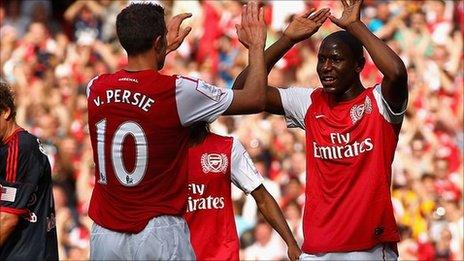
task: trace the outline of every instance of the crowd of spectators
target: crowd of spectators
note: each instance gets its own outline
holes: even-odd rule
[[[17,119],[19,124],[42,140],[52,163],[60,259],[79,260],[88,259],[91,219],[86,215],[94,181],[94,166],[87,124],[85,86],[94,76],[124,68],[126,57],[115,35],[115,19],[119,11],[132,1],[115,0],[77,1],[65,0],[61,1],[39,0],[34,1],[0,0],[0,76],[14,87],[18,109]],[[403,237],[399,245],[400,260],[463,260],[463,254],[463,96],[463,22],[464,2],[436,0],[398,1],[365,0],[362,19],[374,33],[389,44],[402,58],[408,69],[410,96],[393,166],[392,191],[395,215]],[[305,136],[303,130],[287,129],[282,117],[262,113],[248,116],[222,117],[211,125],[214,132],[238,137],[249,152],[262,175],[266,177],[265,186],[279,203],[298,242],[302,242],[301,220],[303,210],[305,179]],[[168,17],[183,12],[190,12],[194,15],[185,23],[193,28],[183,45],[167,57],[163,73],[188,75],[201,78],[218,86],[230,89],[234,79],[247,64],[247,50],[237,41],[234,25],[240,22],[241,2],[237,1],[151,1],[164,5]],[[234,190],[233,195],[237,226],[241,241],[241,258],[246,259],[280,260],[285,258],[286,251],[280,240],[256,211],[256,205],[239,191]],[[317,50],[322,38],[339,29],[328,20],[312,38],[297,45],[278,62],[268,79],[269,84],[275,86],[299,86],[313,88],[320,86],[316,72]],[[277,39],[293,15],[309,8],[330,7],[333,15],[341,14],[341,5],[336,1],[300,1],[262,1],[268,26],[267,46]],[[364,86],[372,86],[381,81],[381,75],[369,58],[361,75]]]

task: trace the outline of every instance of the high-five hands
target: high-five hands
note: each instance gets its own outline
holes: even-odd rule
[[[313,14],[316,8],[311,8],[310,10],[302,14],[295,17],[288,26],[285,30],[283,34],[289,40],[294,43],[307,39],[316,32],[330,15],[330,8],[324,8],[319,10]]]
[[[329,19],[338,26],[344,29],[346,29],[352,24],[356,22],[360,21],[360,11],[362,4],[363,0],[341,0],[341,2],[343,6],[343,12],[341,17],[337,18],[331,15]]]
[[[192,14],[190,13],[183,13],[173,17],[166,25],[167,29],[167,36],[166,34],[167,44],[166,53],[169,53],[177,49],[182,43],[185,38],[190,32],[192,28],[191,27],[187,27],[180,31],[180,27],[183,21],[188,18],[192,16]]]
[[[251,1],[242,7],[241,25],[236,25],[236,29],[239,40],[243,45],[249,49],[252,47],[264,48],[265,44],[266,36],[266,25],[264,21],[264,10],[262,7],[258,9],[258,5],[255,1]]]

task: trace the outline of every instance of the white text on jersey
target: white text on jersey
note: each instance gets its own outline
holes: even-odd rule
[[[201,184],[189,183],[188,187],[190,191],[190,195],[187,202],[187,212],[191,212],[199,210],[212,209],[223,209],[225,204],[224,197],[204,196],[206,186],[205,184]],[[195,198],[199,196],[197,195],[201,196],[199,198]]]
[[[356,141],[350,144],[350,133],[343,134],[337,133],[331,133],[330,138],[332,143],[338,145],[326,146],[321,146],[314,142],[313,143],[313,152],[315,158],[328,159],[332,160],[335,159],[340,159],[354,157],[366,152],[371,151],[374,147],[373,143],[371,138],[366,138],[360,142]]]
[[[132,92],[128,90],[116,89],[113,90],[106,90],[106,103],[124,103],[138,107],[142,109],[143,111],[148,112],[155,100],[145,95],[138,92]],[[101,106],[103,103],[98,96],[94,101],[97,106]]]
[[[205,185],[203,184],[198,184],[190,183],[192,184],[188,184],[188,187],[192,194],[196,194],[203,195],[205,189]]]

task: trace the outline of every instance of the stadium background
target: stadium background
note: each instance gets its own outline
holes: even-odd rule
[[[375,34],[385,40],[401,57],[408,67],[410,95],[409,105],[401,133],[393,166],[393,200],[396,218],[401,229],[400,260],[463,260],[463,65],[462,61],[464,1],[385,1],[365,0],[362,19]],[[78,1],[64,0],[8,1],[0,0],[0,53],[1,77],[11,83],[16,93],[19,124],[43,140],[52,164],[57,224],[61,259],[82,260],[88,257],[90,219],[86,215],[94,179],[94,170],[90,142],[87,129],[85,87],[88,81],[96,75],[117,70],[125,65],[126,60],[115,34],[115,19],[118,12],[127,5],[128,1]],[[257,115],[221,118],[211,125],[216,133],[237,136],[248,150],[261,173],[266,177],[265,185],[279,203],[299,243],[302,242],[301,220],[305,181],[305,152],[304,131],[287,129],[283,118],[262,113]],[[168,16],[182,12],[190,12],[194,15],[186,23],[194,28],[182,46],[167,57],[163,73],[195,76],[229,89],[234,79],[247,63],[247,51],[237,41],[234,24],[239,23],[241,2],[235,1],[193,1],[152,1],[164,5]],[[287,257],[284,244],[256,212],[256,205],[239,191],[234,190],[233,194],[237,225],[242,242],[241,257],[247,259],[279,260]],[[269,84],[276,86],[321,86],[315,71],[317,50],[322,38],[338,28],[327,20],[316,35],[296,46],[279,61],[269,77]],[[335,15],[341,14],[341,7],[337,1],[263,1],[268,27],[267,46],[276,40],[292,15],[312,7],[328,6]],[[364,86],[371,86],[381,80],[381,76],[369,58],[362,74]]]

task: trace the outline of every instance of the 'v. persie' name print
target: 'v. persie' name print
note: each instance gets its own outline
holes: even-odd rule
[[[110,89],[105,91],[105,96],[102,100],[99,96],[93,99],[93,101],[97,107],[104,104],[117,103],[123,103],[135,106],[146,112],[148,112],[155,101],[155,100],[145,95],[138,92],[131,92],[130,90],[116,89]]]

